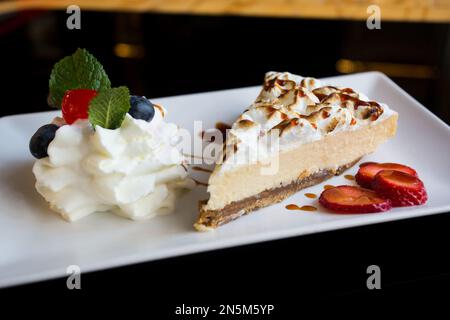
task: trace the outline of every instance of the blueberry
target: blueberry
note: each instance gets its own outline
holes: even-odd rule
[[[30,151],[33,156],[38,159],[43,158],[48,156],[47,150],[48,146],[55,136],[55,133],[59,126],[52,124],[46,124],[38,129],[35,134],[31,137],[30,141],[29,146]]]
[[[155,111],[154,108],[153,104],[146,98],[145,97],[137,96],[132,95],[130,98],[130,105],[131,105],[130,109],[128,113],[134,118],[137,119],[141,119],[149,122],[153,119]]]

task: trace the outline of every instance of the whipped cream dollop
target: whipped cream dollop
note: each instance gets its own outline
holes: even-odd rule
[[[188,176],[183,164],[185,160],[177,146],[179,142],[179,129],[175,124],[164,122],[165,110],[159,106],[155,110],[155,115],[151,122],[132,118],[128,113],[119,129],[111,130],[98,126],[94,127],[86,120],[78,120],[74,124],[61,126],[56,132],[55,138],[48,147],[48,157],[37,160],[34,165],[33,172],[36,178],[36,189],[49,203],[52,209],[60,213],[65,220],[74,221],[95,212],[104,211],[111,211],[117,214],[134,220],[147,219],[157,215],[169,213],[174,209],[176,198],[180,190],[193,188],[194,183]]]
[[[397,113],[385,104],[370,100],[367,96],[350,88],[333,86],[324,84],[318,79],[303,77],[286,72],[268,72],[265,76],[263,87],[255,102],[237,119],[228,133],[227,137],[223,163],[218,171],[223,172],[245,164],[263,161],[281,151],[288,150],[300,145],[318,140],[327,135],[349,130],[357,130],[363,127],[376,124]]]

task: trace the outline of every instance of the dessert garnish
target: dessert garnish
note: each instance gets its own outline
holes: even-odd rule
[[[166,112],[163,107],[152,103],[145,97],[131,96],[127,87],[112,88],[108,77],[101,64],[86,49],[78,49],[74,54],[56,63],[51,74],[49,85],[49,100],[53,106],[61,108],[63,118],[57,117],[51,123],[39,128],[30,141],[30,151],[37,159],[33,167],[33,172],[36,178],[36,189],[49,203],[51,208],[61,214],[63,218],[69,221],[77,220],[94,212],[109,211],[134,220],[146,219],[173,211],[177,196],[181,190],[191,188],[196,184],[187,177],[187,173],[183,165],[185,160],[176,143],[179,139],[179,128],[174,124],[165,122],[164,117]]]
[[[55,64],[51,73],[49,83],[49,100],[52,106],[55,107],[60,108],[64,96],[68,90],[79,89],[88,89],[98,91],[110,88],[111,84],[109,79],[103,67],[96,58],[85,49],[78,48],[75,53],[62,59]]]
[[[326,189],[320,196],[319,201],[324,207],[339,213],[365,213],[386,211],[393,207],[399,207],[420,205],[426,203],[428,196],[424,184],[418,177],[416,170],[408,166],[395,163],[381,163],[371,162],[361,164],[358,172],[356,175],[356,182],[363,187],[353,186],[342,186]]]
[[[153,118],[155,113],[154,106],[149,100],[144,97],[135,96],[131,96],[130,100],[131,106],[130,110],[127,112],[135,119],[141,119],[147,121],[151,121]]]
[[[394,207],[412,206],[424,204],[428,198],[423,182],[416,176],[401,171],[391,170],[382,170],[376,175],[372,184],[373,189],[381,196],[387,199],[389,199]]]
[[[366,213],[381,212],[389,210],[391,207],[390,201],[380,196],[372,190],[365,189],[355,186],[342,185],[323,191],[319,199],[319,203],[326,208],[338,213]]]
[[[372,185],[372,182],[375,176],[379,171],[384,170],[392,170],[401,171],[412,175],[417,176],[416,171],[410,167],[401,164],[395,163],[384,163],[369,162],[360,164],[360,168],[355,176],[356,182],[362,187],[371,189]]]
[[[60,127],[54,124],[46,124],[38,129],[32,137],[29,144],[30,151],[33,156],[38,159],[43,158],[48,156],[47,151],[48,146],[55,136],[56,130]]]
[[[62,101],[61,105],[61,109],[62,113],[64,119],[67,124],[71,124],[79,119],[88,119],[88,114],[89,104],[92,99],[97,95],[97,91],[89,89],[76,89],[72,90],[68,90],[65,94]]]

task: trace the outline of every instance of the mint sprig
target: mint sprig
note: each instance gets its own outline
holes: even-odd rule
[[[122,87],[105,89],[99,92],[90,102],[88,111],[90,123],[94,126],[97,125],[107,129],[115,129],[120,127],[126,115],[130,108],[130,95],[127,87],[121,86]]]
[[[111,84],[109,79],[103,67],[94,56],[85,49],[78,48],[75,53],[62,59],[54,65],[49,82],[49,89],[50,93],[49,100],[52,106],[60,108],[62,99],[67,90],[78,89],[87,89],[100,90],[110,88]]]

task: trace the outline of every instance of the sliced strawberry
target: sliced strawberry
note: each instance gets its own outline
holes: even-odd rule
[[[372,185],[375,191],[381,196],[390,199],[393,206],[397,207],[406,206],[411,206],[423,204],[427,201],[428,197],[423,183],[420,179],[413,175],[395,170],[381,170],[375,177]]]
[[[323,205],[326,208],[335,212],[348,214],[355,213],[366,213],[381,212],[389,210],[391,207],[390,201],[379,196],[374,191],[354,186],[348,186],[343,185],[332,188],[323,191],[319,199],[319,203]]]
[[[382,163],[368,162],[366,163],[360,164],[360,168],[355,176],[356,182],[361,186],[365,188],[372,188],[372,182],[375,176],[379,171],[384,170],[395,170],[407,173],[417,177],[417,174],[415,170],[407,166],[401,164],[393,163]]]

